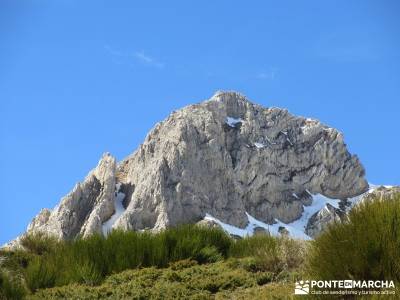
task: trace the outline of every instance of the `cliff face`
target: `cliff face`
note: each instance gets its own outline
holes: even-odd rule
[[[71,239],[78,235],[86,236],[95,233],[101,233],[102,224],[113,215],[114,211],[115,185],[116,160],[108,154],[104,154],[97,167],[89,173],[83,182],[76,184],[72,191],[60,201],[59,205],[55,207],[53,211],[43,209],[32,221],[27,230],[29,232],[44,232],[55,236],[61,239]]]
[[[248,222],[246,212],[257,219],[266,223],[273,223],[277,219],[284,223],[289,223],[299,218],[303,212],[303,206],[311,204],[312,200],[311,194],[319,194],[336,199],[345,199],[359,195],[368,190],[364,169],[356,156],[350,154],[346,148],[341,133],[314,120],[292,115],[285,109],[263,107],[252,103],[240,94],[232,92],[219,92],[210,99],[199,104],[191,105],[172,113],[167,119],[157,124],[134,153],[116,165],[115,159],[108,154],[104,155],[95,169],[65,197],[53,211],[43,210],[32,222],[28,228],[30,232],[43,231],[64,239],[70,239],[79,234],[86,235],[114,228],[137,230],[146,229],[156,230],[183,223],[196,223],[209,214],[225,223],[244,228]]]

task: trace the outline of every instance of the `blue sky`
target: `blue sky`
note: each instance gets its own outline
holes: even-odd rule
[[[120,159],[131,153],[143,140],[149,129],[175,109],[208,98],[217,90],[238,90],[262,105],[284,107],[292,113],[315,118],[342,131],[351,152],[357,153],[366,168],[368,180],[373,183],[400,184],[399,132],[400,88],[400,1],[394,1],[173,1],[100,1],[46,0],[16,1],[0,0],[0,244],[24,231],[31,219],[44,207],[54,207],[65,194],[95,166],[102,153],[108,151]]]

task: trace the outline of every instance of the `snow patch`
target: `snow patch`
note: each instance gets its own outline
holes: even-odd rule
[[[235,128],[236,124],[243,122],[244,121],[240,118],[227,117],[226,120],[226,124],[227,124],[231,127]]]
[[[309,124],[309,123],[301,127],[301,129],[304,135],[306,135],[310,134],[312,130],[315,126],[313,124]]]
[[[273,236],[278,236],[280,235],[279,231],[279,227],[283,227],[287,229],[291,237],[301,239],[308,240],[312,239],[310,237],[300,230],[296,228],[282,222],[276,219],[275,218],[276,223],[270,225],[256,219],[249,214],[247,212],[246,214],[248,218],[248,223],[246,227],[242,229],[232,225],[225,223],[207,213],[204,219],[213,221],[220,225],[228,234],[242,237],[251,236],[254,234],[254,230],[257,226],[263,228]]]
[[[318,127],[319,122],[315,120],[308,118],[307,118],[305,123],[302,127],[301,125],[301,129],[304,135],[308,135],[308,134],[312,133],[312,132],[315,127]]]
[[[233,225],[227,224],[208,214],[207,213],[205,219],[214,221],[222,227],[228,234],[235,235],[242,237],[250,236],[254,234],[254,230],[257,226],[263,228],[274,236],[280,236],[279,227],[284,227],[292,238],[307,240],[313,239],[305,233],[306,227],[311,217],[316,213],[322,210],[328,210],[327,203],[339,210],[339,199],[331,199],[320,194],[313,195],[307,190],[306,190],[312,197],[312,203],[308,206],[303,206],[303,212],[300,218],[290,223],[285,223],[275,218],[275,223],[270,225],[256,219],[247,213],[248,223],[245,228],[239,228]],[[366,194],[363,194],[349,199],[352,207]],[[367,193],[371,193],[378,186],[371,186],[370,189]],[[293,197],[299,199],[298,194],[292,193]]]
[[[254,142],[254,146],[259,149],[264,148],[266,145],[262,143],[256,142],[255,144]]]
[[[120,192],[121,184],[122,183],[118,183],[117,185],[116,183],[116,195],[114,199],[114,205],[115,211],[113,215],[107,221],[102,224],[102,231],[104,236],[105,236],[111,231],[113,226],[126,209],[123,206],[123,201],[125,197],[124,193]]]
[[[290,223],[284,225],[288,230],[290,234],[291,232],[289,228],[294,229],[297,233],[302,232],[298,236],[298,238],[302,238],[301,236],[302,234],[305,238],[302,239],[311,239],[305,232],[309,219],[316,213],[321,210],[325,208],[327,204],[329,204],[336,208],[340,207],[339,206],[339,200],[331,199],[319,194],[315,194],[317,195],[312,195],[313,200],[310,206],[303,206],[303,212],[302,216],[298,219]]]
[[[361,201],[364,196],[369,194],[373,192],[373,191],[383,185],[377,185],[369,183],[369,190],[364,193],[358,196],[353,197],[348,199],[350,203],[350,205],[347,209],[348,212],[351,208],[352,208],[358,203]],[[383,186],[387,188],[391,188],[393,186],[384,185]]]
[[[207,213],[204,219],[204,220],[208,220],[213,221],[220,225],[224,231],[226,231],[228,234],[235,235],[242,237],[244,237],[250,234],[246,229],[247,228],[243,229],[237,227],[223,222]]]

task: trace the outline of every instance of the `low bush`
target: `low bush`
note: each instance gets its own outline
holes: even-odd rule
[[[194,259],[200,264],[205,263],[213,263],[219,261],[223,259],[223,257],[216,247],[212,246],[207,246],[203,248],[195,255]]]
[[[35,291],[40,288],[45,288],[52,287],[55,285],[59,270],[56,268],[60,266],[58,266],[53,264],[51,260],[48,261],[44,258],[36,257],[30,262],[25,272],[25,280],[27,284],[31,291]]]
[[[16,300],[23,299],[23,298],[27,293],[27,291],[23,284],[22,279],[15,275],[12,275],[7,272],[3,270],[0,270],[0,299],[3,300]]]
[[[234,266],[229,262],[230,260],[200,265],[193,261],[187,260],[174,263],[168,268],[145,268],[125,271],[118,274],[111,275],[99,286],[94,287],[74,284],[61,287],[40,290],[33,295],[29,295],[28,299],[42,300],[49,299],[136,299],[287,299],[293,292],[293,283],[288,284],[289,289],[281,285],[277,288],[273,282],[273,274],[260,272],[256,273],[248,272],[240,267],[240,263]],[[177,270],[171,266],[179,266]],[[239,261],[243,259],[235,259]]]
[[[30,253],[40,255],[47,253],[56,251],[57,245],[58,247],[58,242],[56,238],[46,235],[42,233],[35,233],[37,234],[32,234],[24,235],[21,239],[21,246],[25,249]]]
[[[183,260],[171,263],[169,266],[172,270],[176,270],[174,271],[180,270],[198,265],[197,261],[189,259],[184,259],[186,260]]]
[[[233,257],[246,257],[256,255],[261,248],[270,249],[270,251],[276,251],[278,247],[278,238],[268,235],[255,235],[251,237],[246,237],[242,239],[236,240],[230,249],[229,255]]]
[[[14,270],[12,271],[19,272],[27,267],[29,263],[36,255],[32,254],[29,252],[21,250],[10,251],[4,250],[0,250],[0,264],[3,269]]]
[[[287,269],[287,271],[299,268],[303,264],[306,253],[306,242],[285,237],[274,237],[267,235],[257,235],[252,237],[248,237],[237,241],[231,246],[230,255],[234,257],[248,257],[241,262],[244,263],[246,269],[253,272],[266,271],[277,274]]]

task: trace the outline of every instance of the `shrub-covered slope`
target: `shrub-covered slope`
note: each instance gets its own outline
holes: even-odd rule
[[[314,241],[301,241],[288,238],[260,235],[238,240],[232,239],[221,230],[189,225],[168,229],[156,234],[115,231],[106,237],[97,236],[66,242],[42,236],[28,236],[22,241],[27,251],[0,252],[0,299],[22,299],[25,294],[27,299],[233,299],[279,299],[292,298],[295,279],[317,279],[392,280],[400,287],[400,194],[395,194],[389,199],[371,197],[354,208],[344,222],[334,223]]]
[[[125,271],[119,274],[110,276],[102,285],[94,287],[79,285],[72,285],[39,291],[28,299],[100,299],[104,298],[111,299],[214,299],[232,299],[234,295],[242,295],[247,299],[250,299],[244,296],[260,286],[264,286],[271,290],[275,288],[274,295],[278,298],[289,296],[292,291],[292,284],[289,289],[282,284],[278,285],[285,288],[276,289],[274,284],[270,288],[267,284],[275,278],[268,272],[253,272],[247,268],[246,261],[242,265],[240,260],[231,260],[224,262],[219,262],[211,264],[199,265],[195,262],[189,260],[180,262],[163,269],[149,268]],[[255,299],[266,299],[257,296]]]

